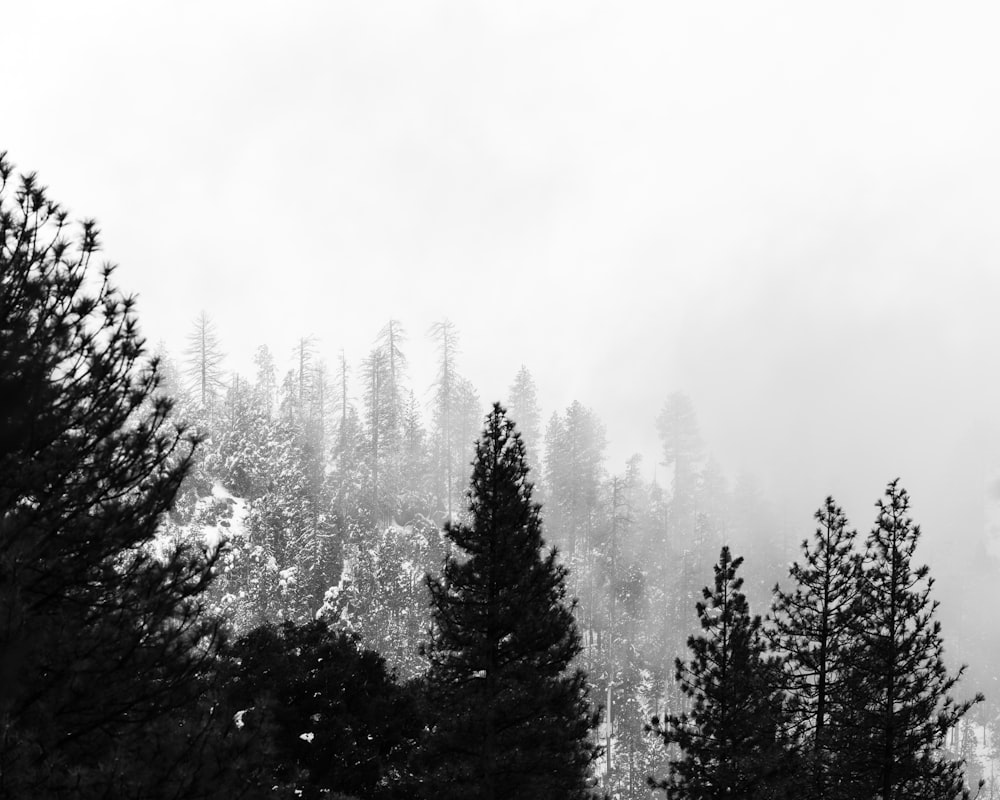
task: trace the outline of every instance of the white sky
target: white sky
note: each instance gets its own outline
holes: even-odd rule
[[[139,293],[144,331],[179,352],[191,320],[203,307],[216,320],[234,367],[246,371],[255,345],[266,342],[282,358],[299,335],[314,334],[330,363],[340,348],[360,359],[387,318],[399,318],[410,333],[415,389],[422,392],[430,378],[427,326],[448,315],[462,334],[461,366],[487,402],[502,395],[522,361],[539,382],[544,416],[578,398],[607,422],[614,470],[635,450],[656,461],[655,417],[669,391],[691,394],[707,440],[727,471],[750,470],[786,508],[789,526],[808,534],[812,512],[832,491],[864,532],[885,482],[900,474],[914,498],[914,512],[938,548],[982,530],[983,472],[999,464],[998,419],[1000,110],[1000,6],[990,3],[817,3],[367,2],[18,3],[4,9],[0,40],[4,72],[0,146],[20,168],[34,170],[77,215],[98,217],[122,287]]]

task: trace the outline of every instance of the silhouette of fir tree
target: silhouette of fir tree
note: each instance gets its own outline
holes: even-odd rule
[[[680,753],[669,761],[669,774],[661,780],[649,779],[652,786],[665,790],[668,798],[680,800],[706,800],[725,797],[735,800],[764,800],[780,797],[792,763],[782,737],[783,718],[776,663],[764,654],[760,617],[751,615],[737,572],[744,559],[731,557],[728,547],[723,547],[715,571],[714,588],[703,588],[703,600],[695,605],[702,632],[689,638],[690,662],[676,661],[676,679],[691,705],[688,712],[667,715],[662,722],[654,716],[650,729],[660,736],[665,746],[676,745]]]
[[[218,791],[200,764],[206,743],[207,712],[198,704],[212,663],[217,625],[203,614],[199,597],[210,580],[211,557],[181,547],[158,549],[153,540],[161,517],[170,507],[189,465],[193,441],[170,423],[171,402],[158,394],[159,378],[156,362],[143,368],[144,344],[138,333],[133,298],[123,296],[111,283],[113,267],[106,264],[95,277],[89,271],[99,249],[98,229],[92,220],[77,229],[32,174],[17,180],[5,154],[0,154],[0,732],[0,797],[200,797]]]
[[[979,694],[972,701],[956,702],[950,695],[966,668],[949,675],[944,662],[941,626],[935,615],[939,603],[931,599],[933,580],[926,565],[917,566],[912,562],[921,531],[909,515],[909,496],[896,479],[888,484],[884,497],[877,502],[878,518],[866,541],[861,573],[862,607],[855,633],[857,641],[853,688],[855,700],[852,715],[855,736],[867,745],[861,771],[867,782],[866,795],[881,800],[950,800],[971,794],[965,786],[961,760],[941,755],[948,731],[957,726],[973,704],[984,699]]]
[[[444,531],[456,551],[446,558],[441,578],[429,578],[433,626],[425,652],[431,663],[426,680],[428,703],[434,717],[418,760],[423,771],[421,791],[425,797],[494,800],[567,800],[590,797],[588,774],[597,752],[589,737],[598,720],[588,701],[585,674],[571,665],[581,646],[573,618],[573,604],[565,600],[566,569],[558,563],[554,549],[545,554],[539,505],[532,502],[524,445],[504,409],[495,403],[477,445],[468,503],[468,523],[449,523]]]
[[[810,796],[818,800],[864,796],[863,784],[858,783],[857,768],[869,745],[850,725],[857,699],[853,676],[857,661],[857,630],[861,608],[861,561],[853,546],[858,534],[849,528],[844,513],[829,496],[814,516],[818,524],[813,539],[802,541],[802,559],[792,564],[788,573],[794,584],[786,591],[775,585],[769,637],[772,649],[782,660],[782,684],[788,698],[790,724],[808,774]]]

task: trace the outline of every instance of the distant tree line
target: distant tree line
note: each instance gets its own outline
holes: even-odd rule
[[[424,669],[418,651],[425,629],[423,574],[436,571],[449,546],[440,531],[447,520],[464,518],[463,488],[482,409],[473,387],[457,368],[458,332],[445,320],[429,331],[439,361],[426,415],[407,382],[407,337],[401,322],[388,320],[359,366],[353,369],[341,352],[332,379],[310,338],[302,338],[295,347],[283,379],[267,346],[257,349],[255,377],[221,374],[221,341],[204,313],[194,322],[185,359],[175,362],[164,352],[165,392],[177,400],[178,412],[204,437],[199,456],[167,527],[176,540],[202,542],[206,528],[224,536],[230,542],[211,592],[213,608],[242,632],[271,619],[306,621],[319,614],[335,628],[355,633],[407,679]],[[762,603],[769,595],[768,581],[786,555],[774,514],[747,477],[730,486],[702,443],[692,402],[680,392],[669,396],[657,420],[663,454],[659,481],[644,479],[641,457],[630,458],[619,475],[607,473],[605,426],[579,401],[552,415],[544,426],[533,375],[522,365],[509,386],[507,406],[522,433],[535,494],[545,507],[546,539],[557,546],[572,595],[580,599],[574,613],[583,638],[580,659],[598,696],[609,708],[603,738],[616,740],[607,751],[604,778],[609,788],[630,797],[647,793],[646,776],[664,757],[642,730],[652,713],[682,697],[669,663],[693,628],[690,610],[721,543],[754,544],[757,568],[749,574],[751,596]]]
[[[114,288],[112,266],[94,265],[101,244],[93,221],[74,226],[33,175],[19,177],[0,161],[0,797],[338,797],[639,798],[661,789],[672,797],[952,798],[963,794],[962,754],[947,751],[945,738],[971,707],[949,698],[959,674],[946,673],[928,571],[911,563],[919,531],[909,518],[907,494],[893,482],[861,552],[832,499],[819,513],[820,528],[764,622],[750,614],[748,601],[768,602],[765,577],[784,556],[765,505],[745,480],[731,490],[701,443],[691,402],[681,393],[669,397],[658,420],[667,486],[642,480],[638,457],[619,476],[605,473],[603,425],[579,402],[551,416],[543,436],[533,377],[522,367],[503,406],[484,412],[473,387],[457,370],[457,331],[446,321],[431,330],[440,358],[428,427],[406,380],[405,332],[389,320],[361,368],[361,397],[355,400],[344,355],[331,378],[309,338],[300,339],[283,378],[266,346],[256,351],[254,379],[222,375],[221,340],[206,313],[197,320],[182,369],[165,354],[148,359],[131,299]],[[752,540],[760,563],[746,592],[728,547]],[[713,587],[699,590],[721,545]],[[686,645],[692,657],[666,666]]]

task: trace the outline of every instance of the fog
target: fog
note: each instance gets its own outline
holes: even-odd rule
[[[460,331],[460,365],[486,402],[502,397],[522,362],[535,375],[543,418],[579,399],[607,424],[611,472],[640,451],[649,479],[660,461],[655,416],[672,390],[691,396],[705,442],[728,476],[753,474],[778,510],[790,545],[812,532],[811,513],[832,493],[858,529],[867,532],[884,485],[898,475],[911,494],[949,621],[994,601],[992,583],[969,579],[973,567],[992,575],[1000,541],[988,540],[987,480],[1000,465],[997,435],[1000,247],[994,234],[1000,179],[1000,57],[994,44],[999,11],[988,4],[849,3],[823,10],[797,3],[712,4],[484,3],[306,4],[25,4],[6,10],[0,40],[4,63],[24,66],[26,79],[5,83],[2,146],[21,169],[35,170],[74,213],[97,216],[121,286],[140,295],[139,312],[147,337],[180,352],[192,320],[203,308],[216,321],[233,371],[250,372],[253,349],[266,342],[282,360],[299,336],[312,335],[330,364],[341,350],[360,361],[387,318],[400,319],[409,331],[412,385],[422,392],[432,381],[434,352],[423,333],[446,316]]]

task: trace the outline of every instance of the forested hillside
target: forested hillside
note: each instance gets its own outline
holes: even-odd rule
[[[532,374],[522,366],[503,401],[486,404],[459,369],[457,328],[444,319],[427,333],[439,365],[433,387],[411,387],[406,374],[410,341],[402,321],[387,320],[361,363],[325,359],[316,341],[302,337],[289,360],[259,346],[252,377],[224,372],[224,346],[206,312],[194,321],[185,353],[147,353],[133,299],[116,289],[113,266],[97,266],[100,238],[95,222],[74,225],[32,174],[21,177],[0,157],[0,720],[0,795],[7,797],[333,797],[646,798],[662,791],[673,798],[953,798],[977,792],[996,733],[972,728],[970,712],[981,699],[958,684],[963,671],[947,666],[932,578],[915,550],[920,537],[905,489],[890,481],[866,537],[855,534],[832,497],[817,511],[815,534],[795,548],[749,479],[722,475],[700,434],[693,403],[681,392],[665,398],[656,424],[662,449],[656,480],[646,479],[638,456],[617,468],[607,464],[605,426],[582,401],[554,411],[540,408]]]
[[[203,438],[196,465],[166,530],[180,540],[227,537],[231,544],[212,590],[215,605],[241,632],[265,621],[326,619],[337,628],[354,632],[408,679],[424,669],[417,649],[427,630],[425,574],[436,572],[446,551],[440,528],[447,519],[462,520],[474,446],[487,405],[461,373],[455,356],[460,334],[447,320],[411,341],[402,322],[389,319],[374,338],[370,354],[353,366],[340,354],[331,370],[314,342],[303,337],[290,358],[277,359],[265,344],[256,349],[254,376],[226,375],[219,365],[225,345],[204,313],[192,326],[186,353],[160,353],[168,379],[162,390],[178,400],[178,416],[191,422]],[[584,641],[580,659],[599,699],[613,708],[612,726],[623,733],[611,761],[633,792],[643,792],[649,768],[659,754],[640,733],[651,714],[679,697],[670,664],[697,625],[691,610],[723,542],[752,553],[748,593],[762,608],[789,552],[765,501],[748,478],[731,482],[712,461],[690,400],[680,392],[666,398],[656,424],[663,450],[656,481],[648,481],[639,455],[613,470],[607,462],[605,425],[581,401],[551,412],[539,407],[531,371],[524,366],[512,377],[505,403],[526,444],[530,475],[543,510],[545,537],[569,569],[569,590],[580,601],[576,613]],[[432,387],[414,387],[407,382],[407,353],[418,347],[435,349],[438,378]]]

